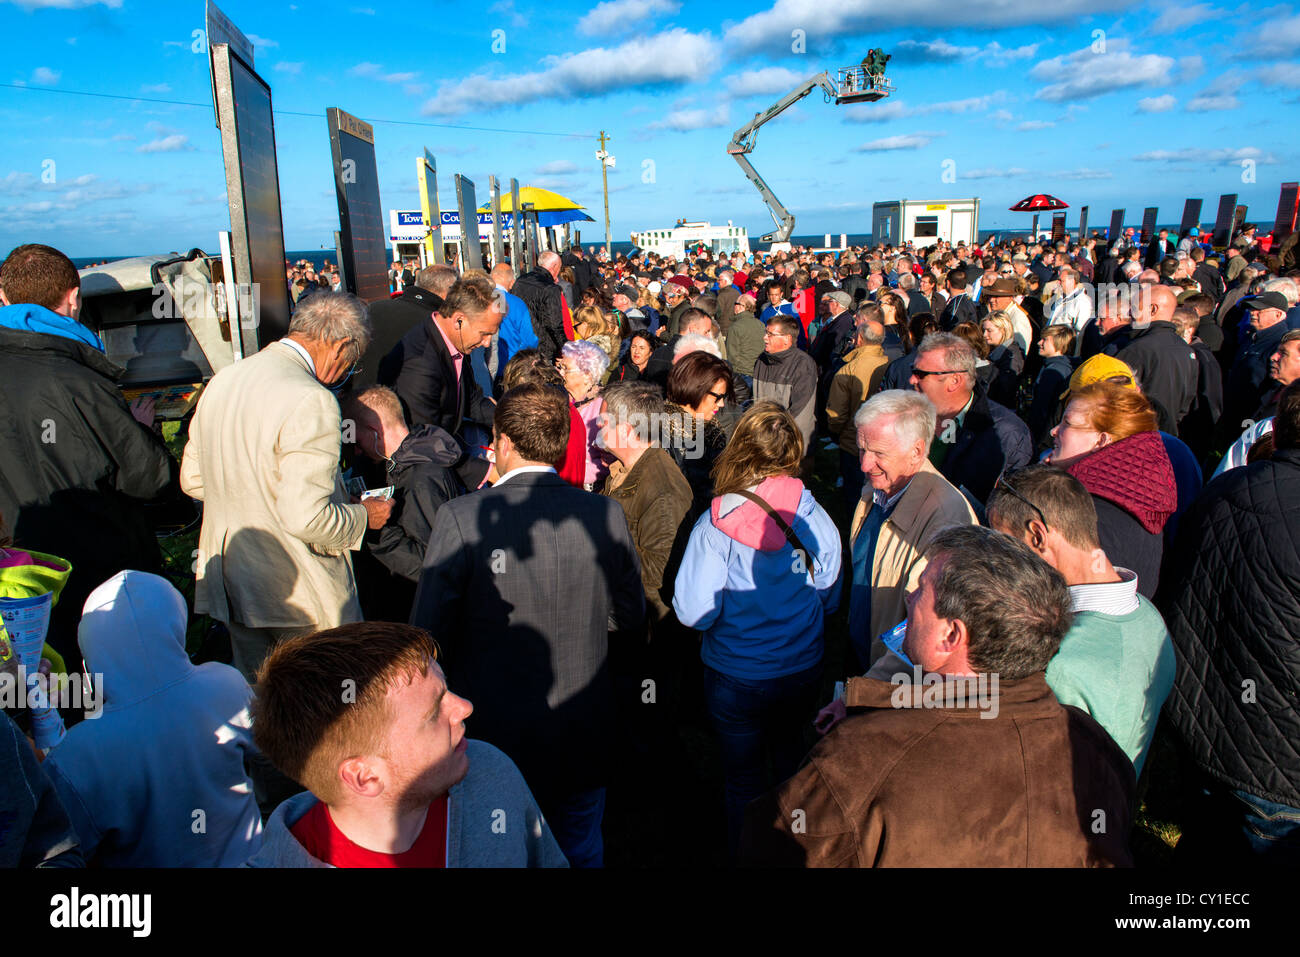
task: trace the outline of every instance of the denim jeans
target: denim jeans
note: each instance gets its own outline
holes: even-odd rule
[[[1214,780],[1201,788],[1198,801],[1193,804],[1193,812],[1177,850],[1186,855],[1189,863],[1221,865],[1255,863],[1293,867],[1300,866],[1300,809],[1269,800],[1242,790],[1231,790]]]
[[[554,837],[573,868],[603,868],[603,846],[602,825],[606,799],[606,788],[598,788],[589,791],[577,792],[557,801],[550,802],[544,813]]]
[[[1300,809],[1267,800],[1240,790],[1232,791],[1233,798],[1240,803],[1241,825],[1251,851],[1263,861],[1294,867],[1300,866]]]
[[[745,806],[773,785],[793,776],[804,753],[804,731],[815,712],[817,691],[822,668],[820,663],[812,668],[786,676],[768,679],[745,679],[731,676],[706,667],[704,679],[706,700],[710,718],[720,743],[724,780],[729,849],[733,858],[737,850]],[[773,776],[769,781],[765,772],[765,758],[771,756]]]

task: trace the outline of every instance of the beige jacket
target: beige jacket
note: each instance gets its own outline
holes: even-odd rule
[[[195,611],[249,627],[293,627],[312,625],[322,629],[362,620],[349,552],[360,548],[368,522],[364,506],[347,504],[340,474],[341,417],[336,398],[315,379],[305,358],[285,343],[277,342],[215,374],[200,397],[183,456],[180,479],[182,490],[205,504],[196,565]]]
[[[881,529],[872,561],[871,620],[871,642],[870,659],[873,664],[886,652],[880,637],[907,617],[905,597],[914,588],[927,563],[921,554],[938,533],[947,527],[978,524],[975,514],[965,497],[925,460],[919,473],[914,476]],[[855,539],[866,517],[872,490],[868,483],[852,519],[850,542]]]
[[[878,388],[890,360],[879,343],[859,346],[847,355],[845,363],[832,378],[826,405],[827,424],[831,436],[837,440],[842,451],[855,457],[858,453],[856,431],[853,420],[859,408]]]

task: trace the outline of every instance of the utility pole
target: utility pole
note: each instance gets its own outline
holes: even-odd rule
[[[614,164],[614,158],[606,150],[608,139],[605,132],[601,130],[599,138],[600,148],[597,155],[602,165],[602,179],[604,199],[605,227],[605,249],[607,257],[611,257],[611,238],[608,191],[607,169]]]

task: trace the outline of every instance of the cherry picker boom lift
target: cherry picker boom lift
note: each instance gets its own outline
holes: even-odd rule
[[[751,121],[736,131],[727,149],[759,192],[777,227],[773,232],[763,235],[759,241],[782,243],[787,242],[793,233],[795,217],[778,199],[746,156],[754,149],[759,128],[820,87],[824,92],[827,103],[832,100],[838,105],[879,101],[894,92],[893,86],[884,75],[884,66],[889,57],[874,48],[858,66],[839,68],[833,78],[828,70],[809,78],[766,110],[756,114]]]

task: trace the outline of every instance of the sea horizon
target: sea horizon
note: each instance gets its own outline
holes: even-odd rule
[[[291,262],[305,259],[319,269],[326,260],[337,263],[337,252],[332,246],[327,248],[287,250],[286,257]],[[164,255],[168,253],[136,253],[132,255],[112,255],[69,257],[79,270],[95,264],[109,263],[144,255]],[[992,237],[1028,236],[1029,224],[1023,226],[979,230],[978,235],[981,243]],[[792,236],[791,243],[797,246],[823,246],[826,233]],[[868,233],[844,233],[848,246],[870,245],[873,237]],[[615,241],[610,244],[612,253],[628,253],[636,247],[629,241]],[[1095,231],[1103,235],[1108,231],[1109,219],[1103,223],[1089,223],[1088,233]],[[761,243],[751,236],[751,251],[766,252],[771,244]],[[584,247],[602,247],[604,241],[583,236],[581,242]],[[1155,228],[1177,232],[1180,223],[1159,223]],[[1040,232],[1050,229],[1050,219],[1040,218],[1039,226]],[[1124,228],[1141,229],[1141,221],[1134,223],[1126,223]],[[832,245],[837,244],[841,233],[835,232],[830,234]],[[1067,233],[1077,232],[1077,222],[1067,226]],[[1213,223],[1197,225],[1202,230],[1213,229]],[[390,255],[392,247],[387,247]],[[218,254],[215,250],[210,255]]]

